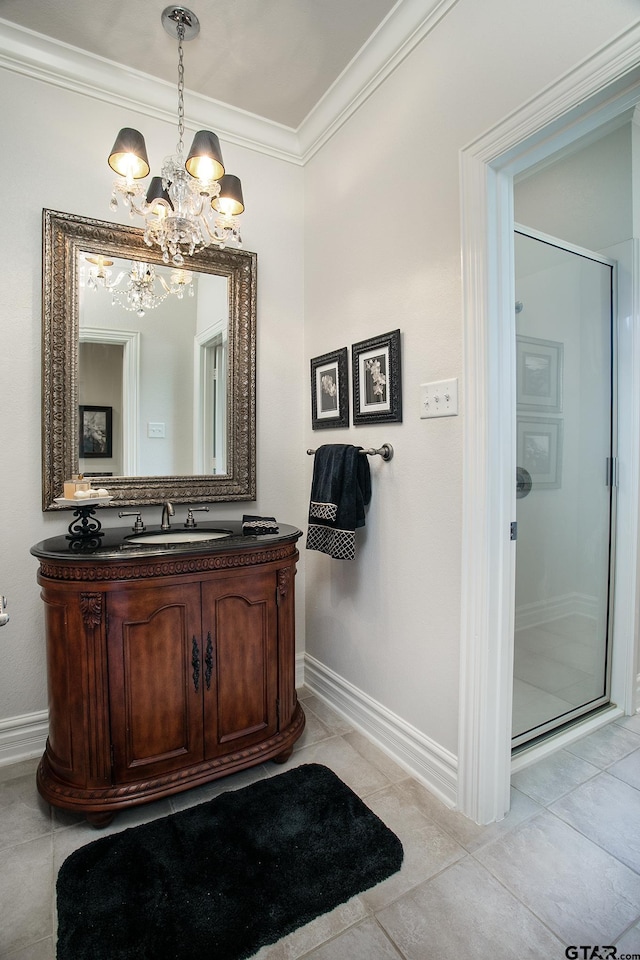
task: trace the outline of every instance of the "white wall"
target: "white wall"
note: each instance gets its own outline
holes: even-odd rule
[[[46,671],[42,606],[36,581],[37,563],[28,550],[36,541],[66,532],[69,515],[41,513],[40,380],[42,211],[43,207],[113,221],[109,205],[112,176],[105,159],[120,126],[133,125],[143,130],[153,168],[174,148],[176,133],[174,126],[4,70],[0,73],[5,129],[0,157],[0,176],[13,186],[3,192],[3,225],[0,235],[3,306],[0,315],[0,432],[3,460],[0,476],[0,592],[7,596],[11,620],[0,632],[0,735],[18,719],[47,710]],[[258,502],[214,506],[212,516],[238,518],[245,507],[299,526],[305,522],[303,424],[300,398],[306,393],[307,381],[303,355],[302,290],[302,168],[222,142],[226,165],[242,177],[248,212],[244,238],[246,248],[258,252]],[[101,511],[104,525],[120,526],[127,522]],[[300,565],[296,588],[304,595],[304,564]],[[159,507],[146,510],[147,521],[159,522]],[[304,635],[302,618],[298,633],[302,644]],[[272,242],[277,227],[279,243]],[[192,365],[192,341],[188,361]]]
[[[373,500],[359,544],[359,560],[349,566],[310,553],[307,563],[307,652],[327,668],[452,753],[457,752],[461,545],[461,418],[419,420],[419,383],[462,375],[460,247],[459,151],[635,20],[639,12],[632,3],[552,3],[461,0],[306,167],[305,294],[306,351],[309,358],[399,326],[403,335],[404,423],[324,432],[323,440],[377,446],[388,440],[397,452],[391,464],[373,461]],[[308,430],[309,443],[316,445],[319,438]],[[328,202],[336,216],[326,216]]]
[[[517,222],[594,251],[599,251],[633,235],[632,174],[632,125],[630,117],[622,126],[597,140],[543,165],[540,169],[532,169],[516,183],[514,191],[515,218]]]

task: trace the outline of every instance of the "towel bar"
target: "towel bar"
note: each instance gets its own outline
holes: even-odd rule
[[[394,452],[392,445],[384,443],[380,449],[371,448],[367,449],[363,449],[359,452],[369,456],[380,455],[385,462],[389,462],[393,458]],[[309,455],[314,455],[317,450],[309,448],[306,453]]]

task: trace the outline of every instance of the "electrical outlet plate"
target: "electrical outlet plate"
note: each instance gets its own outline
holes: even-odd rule
[[[420,419],[453,416],[458,415],[458,379],[454,378],[420,385]]]

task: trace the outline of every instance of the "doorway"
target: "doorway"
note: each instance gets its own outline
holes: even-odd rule
[[[513,262],[513,185],[515,176],[592,132],[617,123],[640,102],[640,24],[607,45],[461,151],[462,245],[464,369],[464,459],[459,743],[458,748],[458,810],[480,824],[501,819],[510,806],[512,688],[515,579],[515,544],[508,535],[517,510],[513,469],[515,461],[515,362]],[[576,736],[617,716],[634,712],[639,699],[637,642],[639,621],[640,464],[637,413],[640,408],[640,241],[635,237],[617,244],[614,255],[619,265],[623,254],[628,260],[619,271],[618,292],[626,297],[626,304],[618,303],[618,392],[624,399],[618,412],[619,487],[617,491],[616,592],[611,697],[617,706],[575,726]],[[532,759],[539,748],[533,747],[523,762]],[[563,744],[560,734],[551,749]]]
[[[616,488],[614,279],[614,263],[600,255],[518,226],[514,234],[516,375],[516,552],[512,745],[517,749],[609,703],[610,695]]]

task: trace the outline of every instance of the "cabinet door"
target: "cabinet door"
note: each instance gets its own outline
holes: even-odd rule
[[[202,622],[205,669],[204,709],[205,725],[205,756],[209,758],[243,749],[263,740],[277,731],[277,631],[276,578],[273,572],[255,572],[202,583]]]
[[[108,647],[110,700],[115,781],[122,782],[167,773],[203,759],[200,584],[188,584],[128,589],[110,595],[108,601]]]

